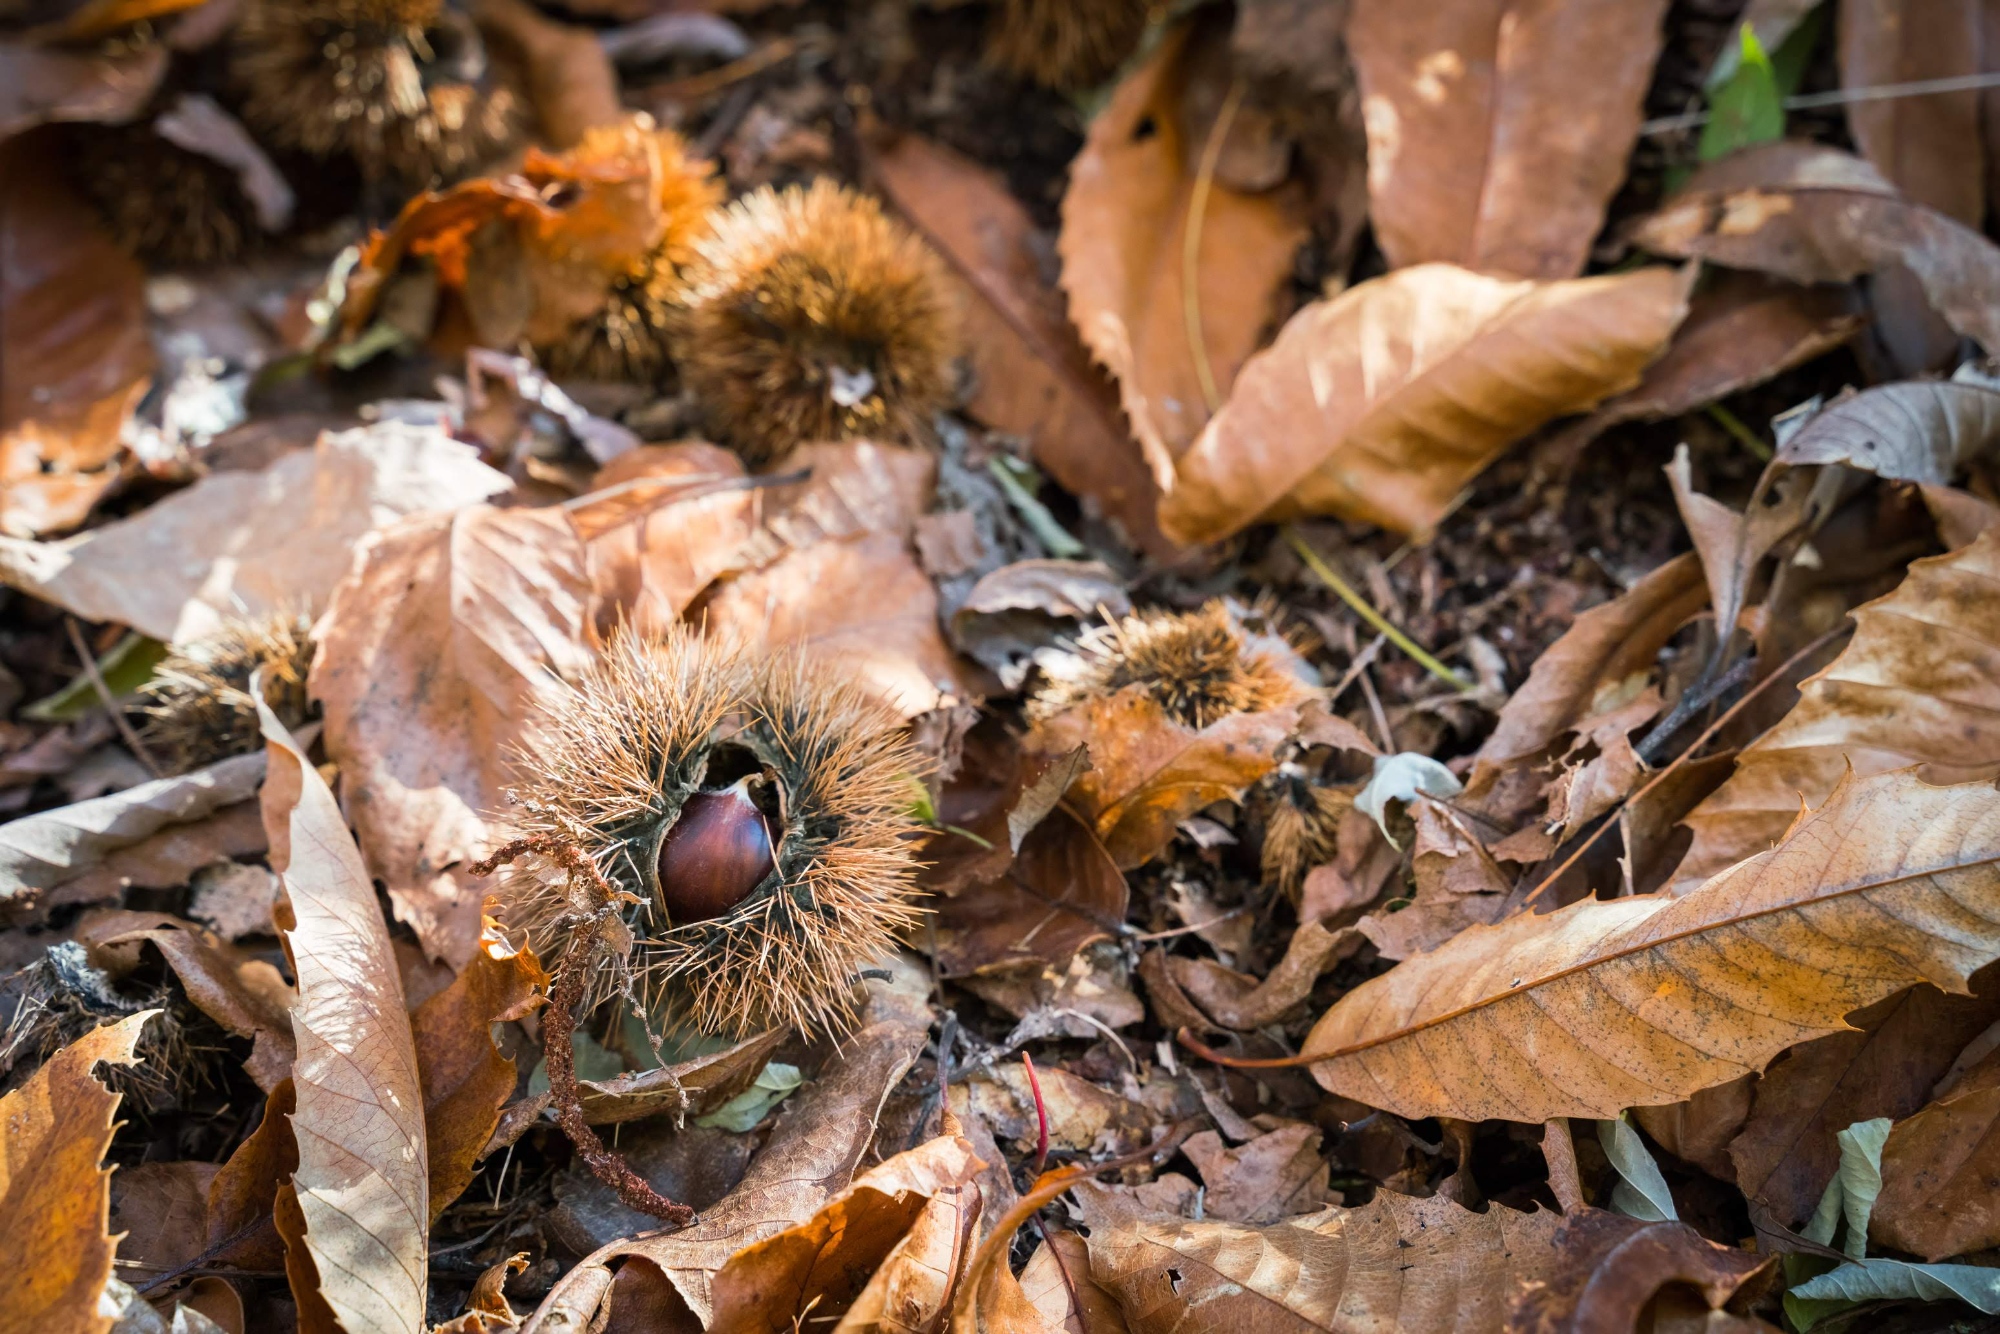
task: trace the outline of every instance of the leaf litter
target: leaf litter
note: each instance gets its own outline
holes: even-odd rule
[[[639,5],[94,2],[0,18],[0,479],[0,1084],[12,1329],[1131,1331],[1219,1326],[1491,1331],[1915,1329],[1998,1308],[2000,760],[1992,730],[2000,476],[1984,19],[1972,3],[1676,6],[987,0]]]

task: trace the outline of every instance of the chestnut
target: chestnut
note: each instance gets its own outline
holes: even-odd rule
[[[698,791],[688,798],[660,844],[657,867],[660,902],[673,925],[721,917],[749,896],[775,868],[773,844],[767,820],[747,791],[751,779],[746,777],[725,789]]]

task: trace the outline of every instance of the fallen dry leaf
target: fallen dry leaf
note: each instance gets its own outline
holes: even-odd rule
[[[1878,386],[1836,399],[1801,423],[1779,448],[1778,460],[1792,466],[1842,464],[1894,479],[1944,487],[1960,475],[1967,463],[1987,452],[2000,438],[2000,388],[1986,382],[1908,382]]]
[[[140,784],[124,791],[0,824],[0,906],[16,911],[34,904],[42,893],[72,879],[121,850],[131,848],[171,827],[196,821],[253,798],[264,776],[263,755],[238,756],[191,773]]]
[[[0,145],[0,178],[11,183],[0,206],[0,324],[9,334],[0,344],[0,532],[16,539],[77,527],[116,476],[123,426],[151,382],[156,360],[147,334],[142,269],[110,239],[96,215],[67,187],[56,162],[21,139]],[[0,86],[16,87],[12,79],[0,75]]]
[[[492,1025],[521,1018],[538,1004],[549,980],[531,951],[511,945],[490,918],[485,920],[476,953],[449,986],[422,1002],[409,1017],[422,1088],[428,1162],[429,1225],[464,1191],[517,1083],[516,1061],[500,1054],[492,1039]]]
[[[1495,1205],[1480,1215],[1442,1197],[1421,1200],[1381,1190],[1367,1207],[1330,1210],[1267,1226],[1144,1215],[1109,1190],[1084,1186],[1077,1191],[1083,1202],[1093,1279],[1115,1296],[1134,1334],[1157,1334],[1190,1328],[1304,1331],[1359,1327],[1391,1329],[1408,1334],[1499,1334],[1511,1288],[1546,1271],[1560,1215],[1545,1211],[1522,1213]]]
[[[1446,0],[1414,9],[1395,0],[1355,0],[1346,32],[1363,93],[1372,225],[1391,268],[1440,261],[1518,278],[1566,279],[1581,273],[1640,130],[1646,81],[1662,43],[1663,0],[1605,0],[1552,7],[1526,0]],[[1570,74],[1584,68],[1593,76],[1581,86]]]
[[[686,1306],[707,1329],[715,1307],[714,1282],[731,1255],[812,1215],[849,1186],[873,1138],[882,1103],[914,1061],[928,1037],[930,974],[899,958],[890,983],[868,982],[869,1000],[859,1027],[808,1091],[789,1101],[769,1139],[736,1189],[691,1227],[669,1235],[621,1239],[598,1250],[565,1275],[525,1325],[522,1334],[547,1334],[588,1326],[612,1290],[608,1262],[631,1256],[619,1273],[622,1282],[646,1283]]]
[[[1706,1240],[1690,1226],[1677,1221],[1648,1223],[1600,1209],[1586,1208],[1563,1219],[1544,1277],[1528,1282],[1509,1305],[1506,1328],[1513,1334],[1590,1334],[1594,1331],[1697,1328],[1716,1334],[1751,1334],[1773,1328],[1742,1313],[1770,1291],[1777,1259]],[[1718,1321],[1710,1313],[1730,1313]]]
[[[937,459],[933,452],[860,440],[805,443],[794,450],[761,485],[763,528],[739,555],[739,569],[761,569],[784,556],[828,541],[880,534],[910,540],[920,518],[932,509],[936,493]],[[802,480],[779,485],[779,479],[801,471],[809,474]]]
[[[116,1241],[107,1234],[110,1173],[100,1165],[114,1133],[112,1118],[121,1096],[107,1089],[93,1073],[97,1064],[130,1065],[142,1028],[158,1011],[145,1011],[113,1024],[100,1027],[52,1055],[30,1078],[0,1101],[0,1258],[11,1278],[0,1328],[12,1334],[106,1334],[112,1322],[100,1315],[98,1297],[111,1273]]]
[[[1231,1222],[1265,1224],[1314,1211],[1328,1202],[1329,1165],[1319,1152],[1321,1133],[1315,1126],[1299,1123],[1273,1129],[1233,1149],[1225,1146],[1219,1133],[1206,1131],[1189,1138],[1182,1147],[1205,1181],[1204,1216]]]
[[[1165,961],[1174,981],[1211,1022],[1244,1033],[1275,1023],[1306,998],[1321,975],[1359,948],[1363,940],[1352,930],[1330,929],[1320,921],[1308,918],[1294,931],[1283,956],[1262,979],[1248,978],[1211,960],[1168,955]]]
[[[1164,531],[1182,542],[1217,541],[1261,519],[1329,513],[1412,533],[1426,533],[1440,520],[1458,491],[1507,447],[1552,418],[1585,409],[1633,384],[1664,348],[1686,311],[1687,276],[1660,266],[1612,276],[1547,283],[1495,279],[1444,264],[1426,264],[1376,278],[1302,310],[1286,324],[1274,344],[1247,364],[1229,401],[1182,458],[1160,514]]]
[[[2000,1064],[1990,1056],[1968,1070],[1941,1096],[1892,1127],[1882,1153],[1883,1186],[1870,1219],[1870,1237],[1876,1244],[1915,1254],[1928,1261],[1984,1250],[2000,1242],[2000,1219],[1991,1184],[2000,1172]]]
[[[1806,522],[1811,492],[1806,475],[1782,473],[1768,492],[1761,487],[1743,514],[1695,490],[1688,448],[1682,443],[1666,470],[1674,500],[1702,563],[1718,635],[1725,643],[1738,626],[1759,565],[1777,544]]]
[[[164,642],[182,642],[212,631],[225,616],[321,607],[348,570],[356,545],[364,535],[409,514],[467,506],[511,488],[505,476],[479,462],[476,451],[437,429],[390,423],[323,434],[312,449],[292,451],[258,472],[215,472],[133,516],[57,543],[0,540],[0,580],[92,621],[116,621]]]
[[[1803,805],[1818,806],[1850,770],[1862,777],[1922,762],[1935,782],[1959,782],[1992,766],[1996,753],[1994,685],[2000,654],[2000,534],[1989,533],[1961,551],[1914,562],[1897,590],[1854,611],[1856,632],[1838,660],[1802,684],[1799,701],[1783,720],[1739,754],[1735,774],[1684,818],[1695,840],[1672,878],[1676,890],[1698,883],[1739,859],[1764,851],[1782,837]]]
[[[534,107],[543,142],[557,149],[569,149],[580,143],[592,128],[615,125],[626,118],[620,103],[617,74],[603,45],[591,29],[552,20],[521,0],[473,0],[468,10],[487,38],[516,56],[524,69],[529,98]]]
[[[1836,1134],[1858,1120],[1908,1117],[1923,1106],[1933,1087],[1967,1043],[2000,1016],[2000,996],[1990,984],[1977,996],[1950,995],[1926,984],[1849,1015],[1853,1030],[1821,1038],[1794,1049],[1757,1079],[1746,1117],[1726,1145],[1732,1177],[1750,1200],[1757,1201],[1785,1225],[1796,1226],[1809,1217],[1840,1162]]]
[[[955,1114],[967,1119],[978,1118],[990,1127],[994,1136],[1031,1156],[1037,1149],[1042,1118],[1046,1117],[1051,1149],[1084,1155],[1130,1151],[1145,1144],[1156,1127],[1158,1117],[1150,1108],[1100,1087],[1086,1079],[1056,1067],[1037,1068],[1041,1107],[1038,1113],[1035,1087],[1020,1061],[995,1064],[988,1072],[952,1086],[950,1100]]]
[[[786,554],[768,566],[725,580],[706,602],[706,629],[710,635],[734,635],[765,653],[790,644],[802,644],[810,655],[861,685],[869,694],[909,719],[971,692],[959,678],[960,668],[938,625],[936,590],[900,539],[880,532],[845,541],[829,540]]]
[[[160,85],[171,59],[166,45],[154,41],[123,50],[79,50],[12,40],[0,42],[0,140],[10,140],[36,125],[60,122],[123,124],[139,115]]]
[[[51,889],[44,902],[48,907],[103,902],[131,888],[172,889],[189,884],[203,869],[223,863],[234,865],[234,858],[262,856],[268,846],[254,795],[248,799],[225,806],[212,814],[184,823],[169,825],[127,847],[112,851],[105,859],[75,877],[62,880]],[[266,913],[266,924],[258,934],[271,934]]]
[[[1471,925],[1496,923],[1517,905],[1515,876],[1502,868],[1493,855],[1454,813],[1428,797],[1419,796],[1408,808],[1417,828],[1411,848],[1413,889],[1410,902],[1395,911],[1379,909],[1364,916],[1355,926],[1385,958],[1402,960],[1438,947]]]
[[[343,1329],[415,1330],[423,1327],[427,1289],[428,1169],[423,1089],[399,974],[371,880],[330,790],[268,708],[259,703],[270,768],[264,792],[266,824],[272,826],[273,866],[283,878],[292,923],[284,936],[297,975],[299,999],[292,1012],[298,1055],[294,1070],[297,1109],[289,1120],[298,1145],[298,1168],[280,1198],[280,1231],[287,1236],[287,1268],[303,1317],[322,1302]],[[287,1211],[301,1225],[295,1232],[285,1227]]]
[[[621,620],[642,632],[657,633],[674,622],[715,578],[733,568],[742,550],[759,531],[762,495],[742,484],[748,478],[738,455],[714,445],[687,444],[641,446],[620,456],[598,472],[591,492],[568,504],[570,521],[585,544],[601,635]]]
[[[296,1092],[288,1078],[269,1093],[257,1128],[236,1149],[214,1175],[208,1191],[203,1258],[214,1264],[232,1264],[247,1268],[276,1269],[285,1263],[285,1250],[273,1221],[273,1204],[281,1189],[288,1188],[300,1159],[290,1120],[296,1108]]]
[[[502,840],[487,822],[504,814],[508,745],[521,740],[533,706],[557,676],[571,677],[586,665],[590,584],[582,547],[560,511],[500,510],[479,506],[458,513],[411,519],[364,544],[316,630],[320,647],[310,686],[325,708],[324,745],[341,769],[342,789],[364,856],[430,955],[456,963],[470,958],[479,937],[483,884],[468,877],[463,868]]]
[[[1935,309],[1953,329],[1992,348],[2000,345],[2000,249],[1971,229],[1900,196],[1866,162],[1834,149],[1786,140],[1748,149],[1703,168],[1664,207],[1633,229],[1633,240],[1654,253],[1768,272],[1799,283],[1843,282],[1899,264],[1909,269]]]
[[[989,425],[1028,440],[1034,459],[1065,488],[1119,526],[1133,544],[1159,558],[1175,550],[1159,532],[1156,516],[1158,486],[1124,425],[1116,389],[1090,361],[1066,315],[1062,298],[1045,275],[1043,246],[1027,213],[996,173],[920,136],[907,134],[869,148],[867,171],[895,207],[932,244],[964,286],[965,341],[976,385],[968,411]]]
[[[1023,1334],[1129,1334],[1129,1329],[1114,1299],[1096,1282],[1091,1273],[1087,1241],[1080,1233],[1061,1229],[1047,1229],[1045,1242],[1030,1258],[1018,1280],[1019,1290],[1041,1320],[1044,1330],[1027,1329]],[[994,1266],[995,1273],[1005,1273],[1005,1266]]]
[[[1844,107],[1848,127],[1862,154],[1898,189],[1913,200],[1976,229],[1983,222],[1988,148],[1982,142],[1981,93],[1975,87],[1958,90],[1939,90],[1922,97],[1858,99]],[[1985,72],[1981,6],[1952,0],[1914,10],[1892,0],[1853,0],[1838,10],[1841,86],[1865,88],[1976,76]]]
[[[518,1252],[481,1273],[466,1301],[466,1310],[460,1315],[433,1330],[431,1334],[491,1334],[516,1328],[521,1321],[505,1295],[504,1286],[510,1277],[528,1268],[529,1257],[527,1252]]]
[[[1186,257],[1201,160],[1216,138],[1216,122],[1230,82],[1226,41],[1213,21],[1199,21],[1175,28],[1118,86],[1106,107],[1091,120],[1083,148],[1071,165],[1058,246],[1069,313],[1086,348],[1115,377],[1130,426],[1161,489],[1173,484],[1173,464],[1199,435],[1278,312],[1274,307],[1305,231],[1297,200],[1287,188],[1249,194],[1214,178],[1202,199],[1198,255]],[[1196,276],[1192,297],[1185,283],[1190,268]]]
[[[785,1029],[775,1029],[717,1052],[673,1065],[621,1075],[607,1080],[579,1080],[580,1100],[588,1124],[615,1124],[656,1116],[699,1116],[715,1110],[749,1087],[788,1035]]]
[[[1319,1021],[1303,1049],[1323,1087],[1398,1114],[1543,1121],[1555,1116],[1609,1117],[1632,1105],[1666,1103],[1757,1069],[1786,1046],[1842,1028],[1844,1014],[1921,980],[1960,990],[1973,969],[2000,954],[1964,937],[1957,923],[1978,918],[2000,890],[2000,797],[1988,783],[1935,788],[1904,771],[1847,780],[1773,850],[1726,871],[1679,899],[1663,895],[1578,903],[1555,914],[1518,916],[1497,926],[1469,928],[1452,941],[1352,990]]]

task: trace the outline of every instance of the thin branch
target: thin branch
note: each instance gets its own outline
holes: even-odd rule
[[[66,615],[64,619],[70,641],[82,664],[83,670],[98,697],[100,703],[127,746],[154,778],[166,777],[166,772],[142,741],[109,688],[74,616]]]

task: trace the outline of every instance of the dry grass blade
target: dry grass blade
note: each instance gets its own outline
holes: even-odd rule
[[[1786,1046],[1843,1028],[1845,1014],[1919,981],[1963,991],[1970,973],[2000,953],[2000,793],[1983,783],[1932,788],[1908,770],[1849,780],[1770,852],[1730,869],[1679,900],[1660,896],[1580,903],[1561,912],[1475,928],[1349,993],[1318,1022],[1302,1053],[1325,1088],[1403,1115],[1543,1121],[1556,1116],[1608,1117],[1627,1107],[1667,1103],[1761,1067]]]
[[[286,829],[282,840],[273,832],[273,865],[281,870],[293,922],[286,936],[298,977],[299,1001],[292,1014],[299,1056],[294,1071],[298,1109],[290,1121],[299,1147],[295,1205],[287,1197],[279,1217],[284,1232],[288,1208],[302,1220],[304,1253],[288,1256],[296,1296],[308,1310],[320,1298],[346,1330],[415,1330],[424,1327],[429,1209],[424,1097],[400,975],[374,888],[330,790],[268,709],[259,703],[271,768],[264,795],[267,825]],[[303,1260],[318,1274],[317,1292],[299,1290]]]
[[[158,1011],[145,1011],[115,1024],[96,1029],[54,1055],[31,1078],[0,1101],[0,1212],[0,1261],[9,1277],[8,1295],[0,1310],[0,1332],[15,1334],[104,1334],[111,1322],[99,1314],[98,1297],[111,1270],[116,1241],[107,1235],[110,1173],[99,1166],[114,1130],[111,1118],[120,1099],[92,1074],[97,1064],[129,1065],[142,1028]]]

